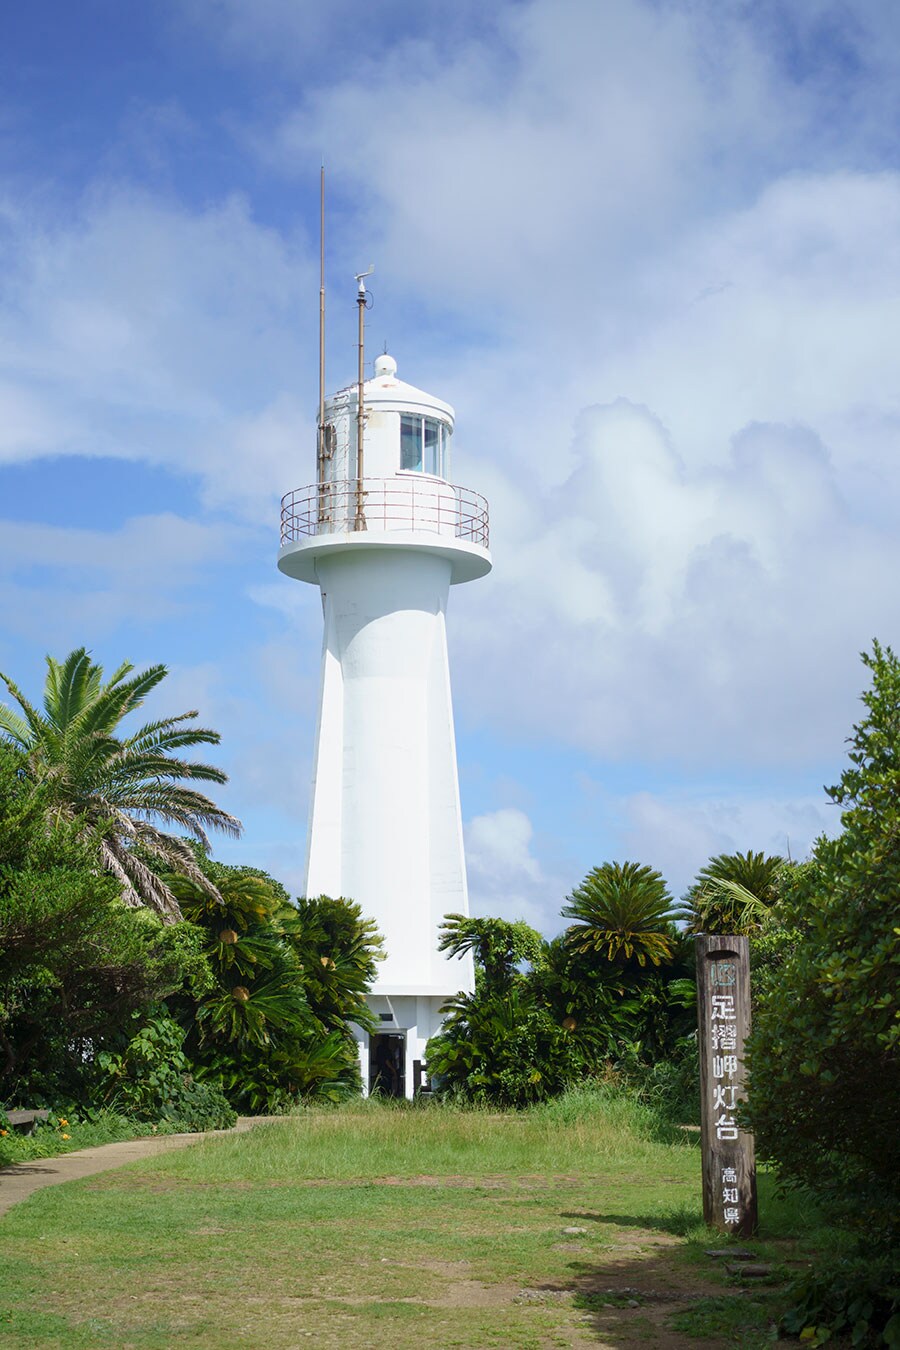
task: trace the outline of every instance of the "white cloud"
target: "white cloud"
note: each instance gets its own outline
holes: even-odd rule
[[[875,635],[891,640],[900,618],[892,577],[900,562],[900,546],[893,531],[857,519],[841,495],[826,453],[813,434],[782,426],[752,427],[735,441],[730,462],[721,468],[686,471],[661,426],[647,411],[621,402],[585,413],[580,422],[577,468],[555,494],[518,507],[517,528],[497,539],[493,582],[454,598],[453,641],[458,685],[484,718],[517,733],[539,731],[602,754],[721,761],[813,762],[838,743],[851,722],[853,692],[864,682],[855,655]]]
[[[642,792],[631,794],[616,804],[623,855],[654,867],[664,875],[675,898],[681,896],[710,857],[720,853],[756,851],[803,860],[820,833],[833,833],[840,823],[837,810],[827,804],[824,793],[809,797],[759,796],[729,792],[718,795],[695,788],[661,792]]]
[[[900,257],[900,176],[796,178],[773,186],[755,205],[682,243],[652,277],[658,310],[597,376],[576,365],[583,387],[617,391],[617,400],[568,414],[550,438],[539,395],[522,398],[512,412],[518,441],[505,447],[504,461],[469,476],[491,496],[495,572],[489,581],[453,597],[452,618],[458,687],[480,716],[512,731],[561,738],[605,755],[700,762],[817,763],[839,744],[855,715],[853,696],[865,680],[856,655],[875,635],[896,643],[900,612],[892,578],[900,560],[894,524],[900,493],[894,453],[900,424],[900,313],[890,297]],[[534,396],[536,429],[524,425]]]
[[[51,224],[20,209],[9,213],[5,263],[10,299],[0,313],[0,368],[6,372],[0,391],[0,453],[7,462],[40,455],[70,453],[138,459],[200,476],[206,502],[255,521],[276,521],[278,496],[314,461],[313,419],[302,415],[292,394],[302,362],[296,315],[305,300],[313,313],[316,283],[303,244],[294,245],[254,220],[245,201],[234,196],[197,214],[122,186],[95,190],[72,217]]]
[[[471,913],[478,915],[488,915],[514,920],[522,919],[551,936],[557,931],[561,891],[558,880],[547,875],[532,851],[533,828],[529,817],[517,808],[506,807],[474,817],[465,827],[466,854]]]
[[[602,376],[605,387],[652,406],[670,428],[683,454],[694,463],[721,460],[729,437],[754,420],[812,425],[849,469],[868,458],[881,468],[900,424],[900,396],[897,391],[900,310],[892,298],[892,279],[900,266],[900,174],[865,175],[841,172],[826,176],[788,178],[774,183],[748,208],[700,227],[654,267],[646,282],[656,297],[657,310],[642,332],[609,360]]]
[[[226,536],[222,530],[168,514],[130,518],[116,530],[104,531],[0,521],[0,614],[5,631],[59,647],[95,640],[125,621],[137,619],[146,624],[162,621],[191,606],[191,588],[204,579],[210,564],[237,551],[245,537],[236,526]]]

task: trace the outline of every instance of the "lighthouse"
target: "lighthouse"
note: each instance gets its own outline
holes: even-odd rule
[[[379,1029],[358,1035],[363,1086],[410,1097],[422,1082],[425,1043],[441,1026],[440,1008],[451,994],[474,987],[471,958],[451,959],[438,950],[439,929],[445,913],[469,913],[446,633],[449,587],[480,578],[490,571],[488,508],[483,496],[451,482],[455,416],[451,405],[398,378],[397,362],[387,353],[376,357],[373,378],[364,382],[361,341],[359,381],[326,399],[320,385],[320,432],[316,483],[289,493],[283,498],[279,568],[286,576],[320,587],[324,620],[320,694],[309,821],[305,894],[352,898],[377,923],[387,952],[368,1000]]]

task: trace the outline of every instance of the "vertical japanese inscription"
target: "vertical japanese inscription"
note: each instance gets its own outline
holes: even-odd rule
[[[704,1220],[721,1231],[747,1237],[757,1230],[757,1209],[754,1143],[752,1135],[738,1127],[736,1109],[744,1094],[744,1045],[750,1026],[749,940],[745,937],[721,936],[698,936],[697,945],[698,1010],[701,1088],[701,1137],[703,1164]]]

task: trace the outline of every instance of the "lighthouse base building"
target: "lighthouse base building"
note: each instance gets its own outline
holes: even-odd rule
[[[386,954],[368,1000],[379,1027],[374,1033],[358,1032],[363,1087],[409,1097],[424,1084],[426,1041],[440,1029],[442,1006],[451,995],[473,989],[471,958],[451,959],[438,950],[439,929],[446,913],[468,914],[468,904],[445,622],[450,587],[485,575],[490,569],[487,504],[479,495],[450,483],[450,458],[454,416],[450,406],[397,379],[395,361],[385,354],[375,361],[375,377],[359,388],[345,389],[327,401],[318,482],[283,499],[280,571],[321,588],[324,622],[320,697],[307,851],[306,895],[342,896],[357,902],[382,933]]]

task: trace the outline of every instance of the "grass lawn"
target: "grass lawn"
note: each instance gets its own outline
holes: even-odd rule
[[[725,1244],[705,1231],[700,1218],[699,1157],[695,1136],[662,1133],[650,1114],[628,1102],[581,1093],[526,1113],[501,1116],[430,1105],[420,1109],[364,1102],[333,1110],[310,1110],[286,1122],[261,1124],[248,1134],[209,1141],[93,1178],[46,1189],[0,1220],[0,1347],[216,1347],[350,1347],[381,1348],[609,1346],[763,1346],[785,1276],[834,1238],[774,1197],[762,1177],[763,1240],[749,1245],[772,1264],[770,1277],[745,1283],[703,1253]]]

